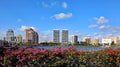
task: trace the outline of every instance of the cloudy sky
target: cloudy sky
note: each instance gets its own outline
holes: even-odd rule
[[[13,29],[16,35],[20,34],[24,36],[24,34],[23,30],[30,27],[37,31],[39,33],[40,41],[47,41],[52,39],[52,30],[57,29],[61,30],[64,29],[68,29],[69,31],[69,36],[75,34],[79,35],[80,38],[85,37],[102,37],[119,36],[120,34],[120,0],[0,0],[0,39],[2,39],[5,35],[6,31],[9,29]]]

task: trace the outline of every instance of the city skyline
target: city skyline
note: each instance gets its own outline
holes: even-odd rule
[[[94,0],[90,1],[86,0],[80,0],[76,1],[72,0],[71,1],[65,0],[16,0],[0,0],[0,39],[1,39],[6,36],[6,31],[9,29],[13,29],[14,31],[14,35],[16,35],[20,34],[24,37],[25,37],[23,31],[24,30],[27,28],[31,28],[38,32],[40,40],[40,42],[43,41],[52,41],[52,31],[55,29],[61,30],[66,29],[69,31],[69,38],[71,38],[71,35],[78,35],[78,37],[79,39],[85,37],[98,37],[98,38],[114,36],[119,36],[120,34],[120,8],[120,2],[119,0],[113,1],[105,0]]]
[[[62,30],[60,33],[60,30],[53,30],[53,34],[52,37],[53,35],[52,39],[54,40],[50,41],[47,41],[39,42],[39,37],[37,36],[39,36],[37,32],[33,29],[31,28],[27,28],[26,30],[25,28],[24,34],[25,32],[24,36],[25,34],[25,39],[21,39],[24,38],[19,34],[16,36],[14,36],[14,30],[10,29],[9,28],[7,32],[6,30],[6,35],[3,40],[0,41],[6,41],[10,43],[16,43],[14,42],[19,43],[23,43],[21,42],[26,43],[34,44],[45,43],[52,43],[50,42],[57,43],[61,43],[68,44],[66,43],[77,44],[89,44],[93,45],[106,44],[110,44],[108,45],[112,44],[116,44],[116,45],[120,44],[120,36],[110,37],[101,38],[101,39],[95,37],[93,38],[87,37],[83,37],[82,40],[78,40],[78,35],[72,35],[70,39],[69,36],[68,38],[69,32],[68,30]]]

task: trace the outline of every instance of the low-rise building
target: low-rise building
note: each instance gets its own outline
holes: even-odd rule
[[[112,41],[112,39],[110,38],[102,38],[102,44],[105,45],[111,45]]]
[[[0,40],[0,46],[3,46],[4,45],[4,41],[2,40]]]
[[[87,44],[91,44],[91,39],[88,37],[84,37],[83,40],[83,42],[86,42]]]
[[[93,38],[91,44],[94,45],[98,46],[99,44],[99,39],[95,38]]]
[[[116,36],[117,37],[113,37],[111,38],[112,42],[116,45],[120,45],[120,37]]]

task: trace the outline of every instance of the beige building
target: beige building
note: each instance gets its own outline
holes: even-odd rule
[[[91,45],[99,45],[99,39],[95,38],[93,38],[91,43],[93,44]]]
[[[114,41],[114,44],[119,45],[120,45],[120,37],[116,36],[117,37],[112,37],[111,39],[113,43]]]
[[[32,28],[29,28],[25,30],[25,42],[32,44],[38,44],[38,33],[33,30]]]
[[[22,36],[21,35],[17,35],[16,38],[16,42],[18,42],[18,43],[22,42]]]
[[[84,42],[88,44],[91,44],[91,39],[88,37],[84,37],[83,39],[83,43]]]

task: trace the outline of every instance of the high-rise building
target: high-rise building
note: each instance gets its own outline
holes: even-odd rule
[[[59,30],[53,30],[53,42],[58,43],[60,42],[60,34]]]
[[[73,44],[77,44],[78,42],[78,36],[76,35],[72,35],[72,42]]]
[[[31,44],[38,44],[38,36],[37,32],[36,32],[31,28],[29,28],[25,30],[25,39],[26,37],[25,41]]]
[[[8,29],[7,33],[6,31],[6,36],[5,40],[9,42],[14,42],[15,37],[14,36],[14,31],[12,29]]]
[[[62,30],[62,43],[68,43],[68,30]]]
[[[25,30],[25,39],[26,37],[25,41],[31,43],[33,43],[33,34],[34,30],[31,28],[29,28]]]
[[[37,32],[34,32],[34,44],[38,44],[39,42],[39,36]]]

